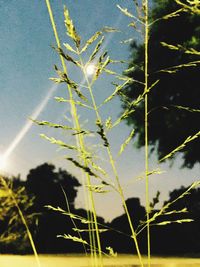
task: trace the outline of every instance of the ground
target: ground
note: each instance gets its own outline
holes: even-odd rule
[[[90,259],[84,256],[80,255],[41,255],[39,256],[41,267],[67,267],[65,266],[72,267],[91,267]],[[200,267],[200,258],[163,258],[153,257],[151,266],[154,267]],[[0,266],[3,267],[38,267],[38,265],[34,257],[35,256],[1,255],[0,258]],[[122,255],[117,256],[119,257],[113,258],[104,258],[104,267],[139,267],[138,260],[136,256]],[[148,262],[145,258],[144,263]],[[147,266],[145,263],[145,267]]]

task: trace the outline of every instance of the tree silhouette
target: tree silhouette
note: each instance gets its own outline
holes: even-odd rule
[[[73,225],[69,217],[64,216],[60,213],[48,210],[45,206],[50,205],[54,207],[59,207],[67,211],[68,211],[68,206],[66,202],[66,197],[69,204],[70,210],[74,208],[74,201],[77,194],[77,189],[75,188],[81,186],[77,179],[66,171],[61,169],[56,170],[54,165],[45,163],[35,168],[30,170],[27,176],[26,185],[27,191],[35,197],[34,204],[32,210],[34,212],[40,213],[38,219],[38,224],[35,230],[35,240],[36,246],[39,252],[44,253],[62,253],[66,252],[75,251],[75,245],[71,242],[65,240],[61,238],[57,238],[57,236],[66,233],[71,233]]]
[[[66,201],[65,196],[63,192],[64,191],[67,197],[67,200],[72,207],[73,207],[75,198],[77,194],[77,189],[75,188],[80,186],[80,184],[76,178],[66,171],[61,169],[61,168],[57,171],[55,170],[55,166],[51,164],[45,163],[35,168],[30,170],[27,176],[26,187],[29,193],[33,194],[35,198],[35,207],[38,212],[44,210],[44,206],[47,205],[66,207]]]
[[[178,213],[175,212],[170,215],[166,216],[160,220],[173,221],[186,218],[189,218],[193,220],[192,222],[179,224],[180,223],[173,223],[168,225],[162,226],[158,226],[152,227],[152,249],[153,253],[158,254],[181,255],[185,254],[190,255],[198,254],[200,251],[199,243],[200,233],[200,216],[199,218],[200,210],[200,188],[191,189],[190,193],[181,198],[170,206],[170,211],[179,211],[184,209],[188,212]],[[173,190],[169,195],[169,200],[166,202],[168,203],[172,202],[185,192],[188,188],[181,187],[181,188]]]
[[[159,1],[161,0],[154,0],[153,9],[151,13],[151,18],[154,22],[151,26],[149,41],[149,87],[158,80],[156,85],[152,87],[149,93],[149,114],[148,118],[149,134],[149,142],[152,147],[152,151],[156,148],[159,160],[184,142],[187,137],[196,134],[199,130],[199,123],[200,119],[199,106],[200,92],[199,94],[200,74],[200,68],[199,63],[187,65],[190,62],[199,61],[200,41],[200,16],[183,12],[177,15],[167,19],[166,15],[177,11],[181,7],[172,0]],[[144,45],[133,42],[131,46],[132,56],[132,61],[130,65],[133,69],[127,76],[144,83]],[[137,146],[141,148],[144,144],[144,103],[141,101],[135,112],[127,118],[127,123],[133,125],[137,134]],[[183,166],[191,168],[195,163],[200,162],[200,143],[198,138],[186,147],[182,149],[183,162]],[[123,108],[127,109],[132,101],[144,92],[144,86],[140,83],[134,82],[128,85],[121,98],[123,102]],[[172,68],[170,67],[184,65],[180,68]],[[193,54],[189,52],[197,51]]]
[[[110,224],[107,225],[112,229],[115,229],[115,231],[109,231],[102,234],[103,239],[102,237],[103,244],[105,248],[111,246],[114,250],[115,252],[124,253],[133,253],[133,241],[131,237],[131,233],[127,217],[125,213],[113,219]],[[140,221],[145,219],[145,207],[141,206],[139,198],[130,198],[126,200],[126,204],[129,211],[131,220],[133,225],[136,230],[140,223]],[[139,242],[141,246],[141,250],[145,252],[145,245],[144,238],[145,234],[139,237]],[[135,247],[134,249],[135,254],[136,252]]]

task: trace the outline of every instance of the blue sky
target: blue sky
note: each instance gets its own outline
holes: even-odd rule
[[[47,104],[37,119],[60,123],[66,122],[66,117],[70,118],[68,105],[58,104],[53,100],[53,96],[65,96],[65,87],[59,87],[52,92],[53,84],[48,78],[55,76],[53,65],[60,65],[58,56],[51,47],[55,42],[46,6],[45,1],[10,0],[6,1],[0,0],[0,30],[1,34],[0,47],[0,56],[1,60],[0,71],[0,123],[1,127],[0,138],[0,155],[3,155],[10,146],[15,138],[28,122],[28,118],[37,110],[47,95],[53,93]],[[116,3],[133,10],[132,1],[116,0],[77,0],[59,1],[51,1],[57,27],[63,44],[69,40],[65,32],[63,20],[63,5],[67,4],[78,31],[85,41],[95,32],[105,26],[114,26],[124,30],[120,33],[106,34],[106,48],[113,59],[128,59],[130,55],[129,46],[120,44],[120,40],[138,37],[126,26],[130,21],[117,10]],[[67,169],[75,175],[80,176],[79,171],[63,159],[63,151],[58,151],[57,147],[40,138],[39,134],[44,132],[50,136],[65,138],[70,142],[74,142],[62,132],[60,136],[57,131],[50,129],[45,129],[33,124],[9,156],[4,172],[13,175],[21,174],[23,180],[30,169],[45,162],[50,162]],[[134,145],[130,145],[118,161],[118,166],[121,180],[127,197],[140,197],[144,204],[144,180],[135,182],[135,177],[144,173],[144,151],[135,149]],[[170,170],[167,163],[160,166],[167,172],[158,176],[151,176],[151,193],[153,197],[158,189],[162,192],[162,199],[167,199],[168,191],[183,185],[188,185],[198,178],[199,169],[197,165],[193,170],[179,169],[180,159],[179,156]],[[117,195],[110,193],[103,196],[97,196],[97,212],[109,220],[123,211]],[[120,145],[127,136],[131,130],[124,122],[110,136],[114,156],[119,149]],[[114,90],[110,79],[104,75],[95,88],[97,101],[101,101]],[[103,118],[110,116],[116,117],[121,111],[119,100],[115,100],[102,111]],[[79,115],[88,126],[93,118],[89,113],[83,112]],[[82,190],[81,189],[76,202],[77,207],[83,206]],[[150,159],[150,166],[157,167],[156,158],[154,154]],[[77,78],[77,73],[69,65],[69,72],[73,78]],[[117,71],[122,72],[124,68],[120,67]],[[109,167],[105,163],[105,166],[109,172]]]

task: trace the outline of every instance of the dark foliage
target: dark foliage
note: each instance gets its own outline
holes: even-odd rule
[[[28,221],[37,249],[39,253],[80,253],[89,252],[88,245],[84,248],[82,244],[65,239],[56,237],[59,235],[68,234],[79,237],[77,232],[72,228],[87,229],[87,224],[83,224],[80,220],[74,219],[74,222],[66,215],[45,208],[44,205],[60,206],[63,209],[81,217],[87,219],[87,211],[83,209],[76,209],[74,206],[74,201],[76,194],[76,187],[80,186],[78,180],[64,171],[60,169],[56,171],[54,166],[45,163],[30,171],[26,181],[21,181],[19,178],[13,179],[13,190],[16,191],[22,186],[26,187],[34,198],[34,205],[25,210],[23,205],[21,207],[26,217],[32,213],[36,214],[33,221],[29,219]],[[177,213],[167,215],[159,217],[151,228],[151,250],[152,254],[163,255],[198,255],[200,251],[199,243],[200,237],[200,188],[191,190],[191,193],[173,204],[169,210],[181,210],[186,207],[188,212],[183,214]],[[102,249],[107,252],[106,247],[112,247],[117,253],[136,253],[126,214],[122,214],[109,223],[105,223],[104,219],[100,217],[97,218],[101,229],[108,229],[108,231],[101,233]],[[1,253],[32,253],[32,251],[22,222],[20,221],[12,225],[12,231],[16,232],[19,236],[9,242],[0,242],[0,247]],[[141,229],[140,224],[146,220],[145,209],[140,203],[139,198],[129,198],[126,202],[134,228],[137,232]],[[8,231],[10,221],[13,213],[17,217],[17,210],[7,210],[7,205],[4,210],[2,205],[1,210],[7,212],[1,213],[0,222],[1,229],[0,234]],[[138,236],[138,240],[142,254],[147,252],[146,241],[146,228]],[[190,217],[194,222],[181,224],[174,223],[163,226],[157,226],[154,224],[165,221],[173,221]],[[187,190],[182,186],[181,188],[173,191],[170,194],[168,202],[171,202]],[[67,193],[70,187],[71,194],[68,193],[69,204],[69,211],[67,206],[60,186],[56,186],[60,183]],[[89,242],[88,232],[81,232],[81,237]],[[152,216],[159,210],[153,210],[150,216]]]
[[[132,238],[130,237],[131,235],[130,227],[128,221],[126,214],[122,214],[122,215],[118,217],[113,219],[112,222],[108,225],[111,229],[115,229],[115,231],[109,231],[102,235],[103,236],[103,240],[105,244],[105,248],[111,246],[114,250],[115,251],[119,253],[136,253],[136,250],[134,246],[134,242]],[[145,209],[144,207],[140,205],[140,202],[138,198],[131,198],[126,200],[127,207],[129,211],[134,229],[136,230],[140,223],[140,221],[145,219]],[[144,239],[144,235],[142,235],[142,239],[141,237],[139,241],[141,247],[143,251],[145,246]]]
[[[156,226],[152,228],[152,244],[153,252],[157,254],[180,255],[198,255],[200,252],[199,246],[200,230],[200,188],[191,190],[190,194],[182,198],[171,206],[171,210],[181,210],[186,207],[188,213],[178,214],[173,214],[169,216],[163,216],[165,220],[173,221],[177,219],[184,218],[189,218],[194,220],[193,222],[180,224],[173,224],[164,226],[156,227]],[[182,187],[178,189],[171,192],[168,202],[171,202],[183,193],[187,188]],[[162,240],[162,242],[159,241]]]
[[[51,205],[55,207],[59,206],[60,207],[66,208],[66,202],[65,197],[63,191],[65,192],[68,201],[71,206],[74,205],[74,201],[77,194],[77,189],[75,189],[81,185],[76,178],[66,171],[61,169],[57,171],[55,169],[55,165],[45,163],[33,169],[31,169],[27,177],[26,188],[30,194],[34,195],[36,199],[35,198],[34,208],[39,212],[44,210],[46,205]]]
[[[149,114],[148,118],[149,136],[149,142],[152,146],[152,150],[156,149],[159,159],[166,155],[182,143],[187,137],[196,134],[199,130],[200,112],[190,112],[186,110],[177,108],[176,106],[188,107],[194,109],[199,109],[199,103],[200,95],[199,91],[200,77],[200,65],[180,68],[176,73],[169,73],[160,71],[171,67],[199,60],[199,55],[186,54],[184,48],[177,50],[172,50],[162,45],[161,42],[173,45],[181,45],[187,49],[191,48],[200,51],[200,16],[183,12],[178,16],[168,19],[159,20],[152,25],[150,33],[149,44],[149,88],[155,81],[159,80],[155,87],[152,88],[149,94]],[[144,82],[144,44],[132,43],[131,47],[132,55],[132,62],[130,66],[134,66],[134,70],[128,75],[136,80]],[[138,147],[144,146],[144,102],[141,102],[134,112],[127,119],[127,123],[134,126],[138,138],[137,143]],[[164,0],[166,1],[155,0],[153,10],[151,13],[152,22],[160,18],[181,8],[173,0]],[[200,141],[197,139],[182,150],[183,160],[183,166],[192,168],[196,162],[200,162]],[[124,93],[128,98],[130,102],[138,97],[138,95],[143,93],[144,87],[140,84],[135,82],[126,88]],[[123,105],[124,109],[129,106],[124,100]]]
[[[199,243],[200,237],[200,189],[193,189],[189,195],[184,198],[180,199],[173,205],[171,207],[169,211],[176,210],[178,211],[187,208],[188,213],[175,213],[168,215],[163,215],[156,219],[151,226],[151,251],[152,255],[167,255],[192,256],[199,255],[200,251]],[[130,237],[130,232],[128,223],[125,213],[112,221],[108,226],[117,230],[124,233],[124,234],[115,231],[113,232],[106,232],[103,236],[103,241],[105,242],[105,246],[110,246],[114,248],[114,251],[121,253],[136,253],[133,247],[133,241]],[[128,200],[129,202],[129,209],[135,230],[137,230],[140,223],[145,220],[145,208],[140,206],[139,199],[133,198]],[[147,234],[145,228],[138,236],[139,245],[142,253],[147,253]],[[172,191],[167,202],[171,202],[187,190],[183,187],[179,189]],[[174,221],[189,218],[195,221],[188,223],[173,223],[161,226],[155,224],[165,221]],[[153,210],[149,217],[151,217],[160,210]]]
[[[45,206],[49,205],[55,207],[59,207],[65,210],[68,210],[68,203],[70,208],[70,209],[74,209],[74,203],[77,192],[76,188],[80,186],[80,184],[76,178],[66,171],[61,169],[56,170],[54,165],[45,163],[35,168],[30,170],[27,176],[26,185],[27,190],[29,194],[35,197],[33,208],[32,206],[33,212],[39,212],[37,227],[35,230],[35,242],[39,252],[44,253],[63,253],[67,251],[72,252],[75,248],[75,244],[71,241],[67,241],[61,238],[57,238],[57,236],[66,233],[71,233],[73,226],[70,218],[59,213],[48,210]],[[78,249],[81,246],[77,246]],[[66,193],[67,201],[65,195]]]

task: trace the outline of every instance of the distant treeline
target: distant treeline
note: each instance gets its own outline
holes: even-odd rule
[[[87,211],[83,209],[76,209],[74,203],[77,193],[77,188],[81,185],[76,178],[64,170],[60,169],[56,170],[55,166],[45,163],[29,171],[26,181],[23,181],[19,178],[13,177],[11,182],[6,178],[10,185],[29,225],[35,242],[36,247],[39,253],[80,253],[89,252],[89,247],[77,242],[57,236],[67,234],[80,237],[76,229],[87,229],[87,226],[82,219],[87,219]],[[187,190],[187,188],[182,187],[175,190],[169,194],[169,200],[163,204],[162,210],[155,210],[154,205],[158,200],[159,193],[151,205],[152,207],[151,218],[156,218],[152,221],[151,232],[151,248],[152,254],[163,255],[194,255],[200,253],[200,188],[194,189],[174,203],[172,202]],[[0,207],[0,252],[21,254],[32,253],[24,227],[19,218],[16,208],[6,193],[6,188],[1,182],[0,195],[1,200]],[[123,253],[135,253],[135,251],[126,215],[124,214],[107,223],[103,218],[98,217],[99,227],[104,230],[101,234],[102,250],[105,252],[107,247],[112,247],[114,252]],[[142,253],[146,253],[146,247],[145,208],[141,206],[138,198],[131,198],[126,201],[134,227],[138,234],[138,238]],[[81,237],[89,242],[88,232],[80,231]],[[48,208],[47,205],[57,208],[59,207],[60,211],[56,211]],[[183,219],[192,219],[192,222],[180,223]],[[68,214],[77,215],[73,219]],[[171,203],[170,208],[167,208],[167,203]]]

